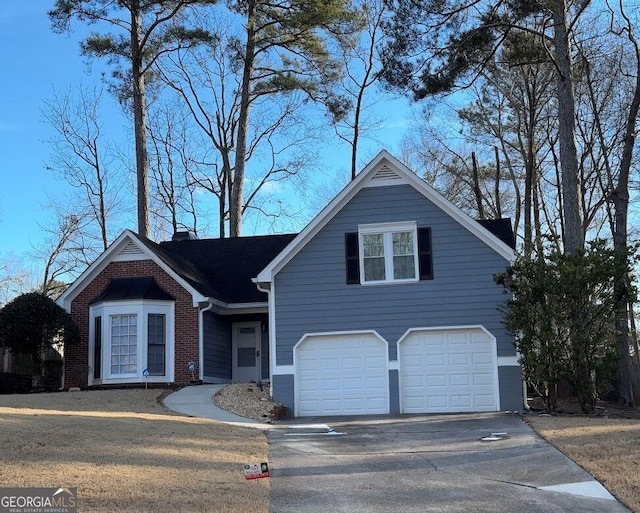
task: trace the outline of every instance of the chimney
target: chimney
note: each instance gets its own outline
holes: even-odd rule
[[[197,236],[191,231],[176,231],[173,235],[171,240],[174,241],[197,240]]]

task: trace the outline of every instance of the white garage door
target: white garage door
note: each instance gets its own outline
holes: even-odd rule
[[[373,333],[353,334],[316,335],[307,337],[296,346],[296,381],[295,385],[297,416],[325,415],[352,415],[388,413],[388,345]]]
[[[461,329],[419,330],[410,332],[399,344],[400,367],[401,409],[405,413],[470,412],[497,411],[499,407],[497,372],[497,358],[494,338],[480,328]]]

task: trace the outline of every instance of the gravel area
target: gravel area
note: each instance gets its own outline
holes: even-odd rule
[[[273,423],[272,411],[276,408],[283,406],[273,401],[269,394],[269,385],[264,385],[262,391],[256,383],[239,383],[237,384],[230,384],[215,394],[213,401],[219,407],[225,410],[238,415],[265,423]]]

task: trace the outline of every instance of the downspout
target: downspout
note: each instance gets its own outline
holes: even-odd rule
[[[254,279],[254,282],[258,290],[267,294],[268,300],[268,314],[269,336],[269,385],[270,389],[269,392],[271,397],[273,397],[273,379],[276,353],[275,348],[275,309],[273,304],[272,306],[272,301],[273,297],[270,282],[268,288],[265,288],[264,284]]]
[[[201,382],[204,382],[204,368],[203,370],[204,362],[204,312],[211,310],[214,305],[210,300],[209,297],[206,302],[201,302],[197,304],[200,308],[199,313],[199,360],[198,364],[199,374],[199,378]]]

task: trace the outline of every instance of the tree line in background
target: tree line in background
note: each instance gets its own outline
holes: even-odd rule
[[[133,122],[133,153],[113,146],[102,127],[100,105],[106,98],[101,86],[74,88],[47,101],[42,112],[55,131],[50,166],[78,192],[68,205],[56,202],[56,223],[46,228],[47,238],[38,251],[46,266],[40,289],[50,292],[97,257],[120,230],[131,189],[137,190],[138,233],[153,239],[181,230],[220,237],[241,235],[243,221],[269,222],[275,227],[297,227],[312,213],[302,212],[277,191],[284,187],[304,197],[304,184],[317,162],[314,148],[333,134],[350,148],[350,178],[356,175],[362,138],[378,126],[376,105],[401,94],[412,97],[421,110],[402,146],[402,159],[452,202],[475,218],[512,217],[521,257],[499,281],[506,289],[550,312],[544,302],[561,289],[535,289],[540,264],[560,282],[580,283],[581,298],[558,304],[580,310],[578,326],[558,319],[543,332],[529,333],[531,343],[520,347],[525,362],[549,362],[535,353],[554,341],[581,340],[586,345],[568,356],[582,380],[573,387],[584,391],[583,409],[589,410],[606,382],[614,386],[623,405],[634,404],[629,373],[639,357],[635,338],[629,336],[633,320],[632,241],[637,239],[630,202],[637,174],[636,136],[640,94],[640,45],[637,39],[638,8],[621,2],[496,0],[284,0],[276,3],[259,0],[57,0],[49,14],[55,31],[66,32],[75,24],[89,24],[97,30],[80,44],[84,55],[106,61],[113,73],[103,81]],[[539,383],[551,406],[558,379],[572,380],[551,368],[525,369],[529,376],[546,376]],[[601,286],[581,282],[569,273],[576,266],[597,270]],[[575,330],[598,320],[611,336],[594,340]],[[617,357],[615,379],[605,373],[612,346]],[[583,369],[585,353],[603,366]],[[600,267],[617,270],[611,276]]]

